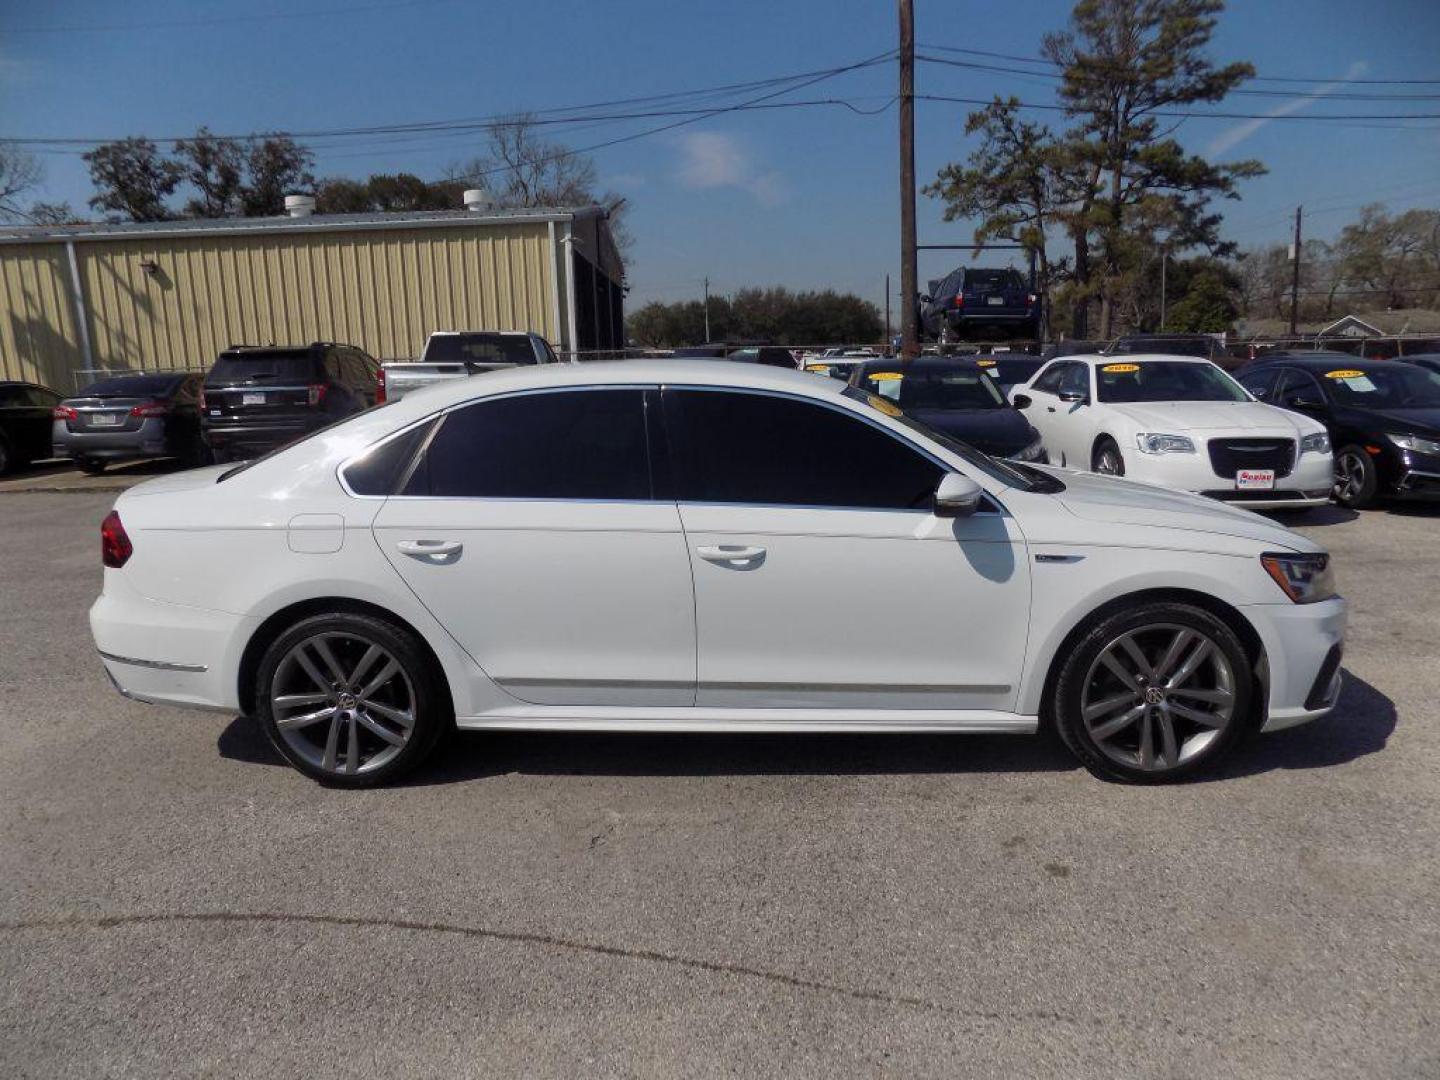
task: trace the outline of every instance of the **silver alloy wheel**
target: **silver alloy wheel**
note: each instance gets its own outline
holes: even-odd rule
[[[1344,451],[1335,459],[1335,480],[1333,494],[1338,501],[1350,501],[1359,497],[1364,487],[1367,462],[1361,457],[1359,452],[1352,449]]]
[[[1102,649],[1086,676],[1080,712],[1087,732],[1099,750],[1119,764],[1149,772],[1164,772],[1187,762],[1213,744],[1233,721],[1235,698],[1235,672],[1219,644],[1199,630],[1175,624],[1154,624],[1127,631]]]
[[[357,633],[328,631],[304,639],[292,647],[277,666],[271,685],[270,700],[275,727],[291,750],[317,769],[341,775],[363,774],[380,768],[402,751],[414,730],[416,699],[410,680],[399,661],[384,647]]]

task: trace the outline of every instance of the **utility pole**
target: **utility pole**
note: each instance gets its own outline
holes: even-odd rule
[[[901,356],[907,360],[919,354],[917,326],[917,280],[916,195],[914,141],[914,15],[913,0],[899,0],[899,31],[900,223],[901,273],[900,297],[901,307],[900,320],[902,340]]]
[[[887,273],[885,277],[885,351],[887,355],[891,346],[892,339],[891,320],[891,299],[890,294],[891,276]]]
[[[708,275],[704,280],[704,321],[705,343],[710,344],[710,327],[709,316],[708,293]]]
[[[1297,332],[1298,300],[1300,273],[1301,245],[1301,227],[1303,207],[1297,206],[1295,217],[1295,225],[1292,255],[1292,277],[1291,300],[1289,331],[1291,336],[1295,336]]]

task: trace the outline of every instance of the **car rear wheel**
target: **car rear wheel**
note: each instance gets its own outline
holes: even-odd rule
[[[1104,438],[1096,447],[1092,461],[1092,471],[1108,475],[1125,476],[1125,467],[1123,457],[1118,447],[1112,439]]]
[[[1094,775],[1106,779],[1145,783],[1171,781],[1217,762],[1249,728],[1254,668],[1234,631],[1210,612],[1190,605],[1162,602],[1116,613],[1095,624],[1066,659],[1057,682],[1054,716],[1058,733],[1067,746]]]
[[[440,674],[418,640],[409,631],[377,617],[345,613],[309,617],[283,633],[269,646],[258,668],[255,697],[259,718],[274,747],[301,772],[333,786],[364,787],[391,781],[416,767],[428,756],[448,721]]]
[[[1378,498],[1379,478],[1373,458],[1361,446],[1347,445],[1337,452],[1335,459],[1335,481],[1332,494],[1335,501],[1342,506],[1353,509],[1363,509],[1374,505]]]

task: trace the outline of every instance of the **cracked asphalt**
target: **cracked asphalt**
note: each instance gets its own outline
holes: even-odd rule
[[[1326,512],[1292,521],[1330,546],[1353,610],[1345,692],[1337,712],[1315,725],[1254,740],[1222,774],[1170,789],[1099,784],[1046,738],[469,736],[453,739],[411,784],[370,793],[323,790],[282,765],[246,720],[133,704],[114,694],[93,654],[84,615],[100,584],[97,529],[113,493],[0,493],[0,1076],[10,1077],[177,1076],[573,1076],[1440,1077],[1440,550],[1436,511]]]

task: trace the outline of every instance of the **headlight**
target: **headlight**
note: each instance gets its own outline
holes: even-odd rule
[[[1323,453],[1329,453],[1332,449],[1327,432],[1321,432],[1303,436],[1300,442],[1300,453],[1312,452]]]
[[[1016,453],[1010,455],[1010,459],[1024,462],[1039,461],[1044,455],[1043,439],[1037,437],[1034,441]]]
[[[1188,437],[1170,434],[1154,433],[1140,433],[1135,436],[1138,450],[1147,454],[1186,453],[1196,453],[1193,441]]]
[[[1388,439],[1399,447],[1416,452],[1431,455],[1440,455],[1440,442],[1411,435],[1403,435],[1389,434]]]
[[[1263,554],[1260,559],[1264,568],[1291,600],[1297,604],[1314,603],[1336,596],[1333,572],[1328,554]]]

